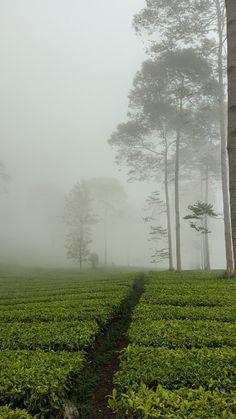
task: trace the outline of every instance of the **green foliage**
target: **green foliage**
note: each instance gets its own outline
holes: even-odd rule
[[[0,409],[0,418],[3,419],[32,419],[32,416],[25,410],[18,409],[18,408],[13,410],[11,407],[6,405],[7,406],[1,406]]]
[[[39,413],[44,414],[48,412],[59,410],[62,406],[67,391],[72,383],[73,376],[79,372],[83,366],[84,356],[80,351],[75,353],[67,352],[52,352],[54,351],[45,352],[41,350],[32,351],[24,350],[20,351],[2,350],[0,356],[1,369],[0,374],[0,403],[3,404],[11,403],[15,406],[25,408],[32,413]]]
[[[4,418],[29,418],[33,416],[38,418],[51,417],[56,417],[75,382],[81,378],[86,358],[86,351],[93,347],[95,340],[104,327],[119,313],[122,305],[128,297],[136,279],[136,273],[122,274],[107,274],[101,273],[81,275],[58,271],[47,274],[43,272],[35,272],[24,276],[7,273],[0,278],[0,346],[1,350],[0,359],[1,368],[0,373],[0,404],[5,406],[0,416]],[[28,414],[18,409],[27,409]]]
[[[164,305],[152,304],[148,304],[148,302],[144,302],[138,305],[135,309],[132,316],[133,320],[145,320],[149,319],[150,321],[155,320],[160,320],[164,319],[168,320],[172,319],[181,320],[212,320],[224,322],[236,322],[236,306],[230,306],[232,307],[224,306],[215,306],[211,307],[203,306],[191,306],[191,311],[188,306]]]
[[[173,272],[151,272],[148,276],[144,292],[133,314],[129,332],[131,343],[121,355],[120,368],[114,378],[115,388],[108,404],[111,408],[119,413],[122,418],[188,418],[195,419],[236,418],[236,355],[235,351],[236,343],[236,282],[232,280],[221,280],[222,272],[208,272],[188,271],[179,273]]]
[[[154,390],[151,390],[144,385],[141,385],[139,390],[135,391],[130,389],[127,393],[117,396],[116,390],[113,393],[113,397],[109,399],[109,405],[113,410],[117,410],[123,412],[122,417],[141,419],[155,418],[166,419],[187,419],[194,419],[198,418],[205,419],[234,419],[236,416],[236,392],[228,394],[222,393],[216,390],[212,392],[203,390],[203,388],[195,389],[184,388],[174,391],[167,390],[160,385]]]
[[[196,320],[194,322],[191,320],[167,320],[153,321],[146,319],[132,323],[129,332],[129,336],[132,342],[138,345],[153,346],[164,346],[170,348],[188,348],[195,347],[200,348],[204,346],[211,347],[236,346],[236,328],[234,323],[220,322],[216,321]]]
[[[131,388],[137,390],[141,383],[145,383],[149,389],[154,389],[160,384],[164,387],[173,390],[184,387],[194,388],[196,389],[201,386],[206,390],[220,390],[229,392],[235,390],[236,380],[236,356],[235,349],[231,348],[202,348],[200,349],[194,348],[190,350],[184,349],[174,349],[150,347],[137,347],[131,344],[121,357],[121,370],[115,376],[115,382],[119,387],[121,391]]]
[[[188,208],[190,210],[190,214],[186,215],[183,219],[190,220],[190,227],[201,233],[206,234],[210,233],[210,232],[207,227],[203,226],[203,224],[204,220],[208,217],[213,218],[217,218],[218,214],[214,211],[213,205],[201,201],[197,201],[194,205],[189,205]],[[193,220],[198,220],[194,222]]]
[[[32,349],[31,350],[39,348],[46,350],[65,350],[72,351],[86,348],[92,346],[99,331],[99,327],[95,321],[70,322],[62,321],[61,322],[45,323],[35,323],[37,322],[29,323],[0,323],[0,348],[3,349]]]
[[[31,285],[23,279],[19,284],[15,279],[11,279],[6,285],[0,280],[0,289],[1,293],[0,302],[0,321],[5,322],[51,322],[83,320],[95,320],[102,328],[108,323],[110,318],[114,316],[119,309],[120,304],[128,295],[135,276],[134,274],[112,274],[108,275],[94,274],[92,275],[82,275],[81,278],[76,280],[65,277],[61,281],[44,278],[38,283],[37,279],[33,280],[30,277]],[[22,290],[28,291],[22,294]]]
[[[197,279],[189,280],[190,273],[186,279],[183,275],[174,274],[175,278],[171,273],[167,273],[164,281],[160,280],[158,282],[150,276],[149,284],[146,288],[146,291],[141,300],[142,303],[167,305],[186,306],[204,306],[208,307],[219,306],[231,306],[236,305],[235,295],[236,289],[236,285],[235,281],[215,280],[208,280],[202,281]]]

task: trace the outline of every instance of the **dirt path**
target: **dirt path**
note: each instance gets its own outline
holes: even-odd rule
[[[119,368],[119,352],[126,348],[129,343],[127,333],[131,320],[132,312],[139,300],[143,292],[144,282],[144,276],[140,276],[137,280],[127,300],[123,305],[119,314],[110,324],[104,334],[99,337],[93,350],[88,354],[87,363],[82,375],[79,376],[75,384],[74,390],[71,399],[78,409],[79,413],[79,418],[84,419],[106,419],[115,418],[116,414],[111,411],[107,406],[108,395],[112,395],[113,385],[113,379],[114,375]]]
[[[104,419],[115,418],[115,413],[108,408],[107,403],[108,396],[112,394],[113,386],[114,388],[113,382],[113,378],[114,374],[118,371],[119,367],[119,353],[128,346],[129,342],[128,337],[123,337],[123,339],[118,342],[113,358],[110,363],[111,364],[106,365],[101,373],[101,377],[100,381],[95,388],[91,401],[92,410],[93,412],[94,418],[100,419]]]
[[[111,361],[103,368],[100,375],[100,379],[94,390],[91,401],[92,408],[93,414],[94,419],[108,419],[116,417],[116,413],[109,409],[107,405],[108,396],[112,394],[112,391],[114,387],[113,383],[113,379],[114,375],[119,369],[119,358],[120,352],[128,346],[129,342],[127,335],[127,333],[131,320],[132,311],[137,304],[143,292],[144,282],[144,278],[142,278],[135,286],[131,295],[128,304],[127,310],[121,322],[117,340],[114,344]]]

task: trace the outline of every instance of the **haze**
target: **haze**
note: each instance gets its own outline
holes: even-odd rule
[[[63,242],[63,233],[60,229],[60,239],[56,246],[52,247],[48,232],[48,224],[42,228],[42,222],[37,220],[36,209],[29,205],[31,191],[39,185],[55,185],[62,195],[68,193],[76,182],[82,178],[109,177],[119,179],[125,190],[136,221],[128,234],[128,247],[123,249],[122,240],[126,241],[125,230],[118,240],[115,232],[110,233],[113,239],[113,249],[110,262],[148,266],[150,261],[146,232],[142,219],[142,209],[146,198],[153,186],[147,183],[127,183],[126,169],[120,170],[115,163],[115,154],[106,142],[117,124],[126,119],[128,99],[127,95],[132,85],[133,78],[145,57],[142,40],[136,36],[132,24],[132,16],[145,5],[145,0],[122,0],[118,1],[104,0],[79,1],[47,0],[36,1],[28,0],[2,0],[1,4],[0,27],[0,52],[1,66],[0,89],[0,116],[1,158],[11,179],[7,195],[3,195],[1,206],[2,253],[7,261],[55,265],[65,260]],[[213,250],[213,265],[220,268],[224,263],[223,243]],[[218,224],[213,240],[223,237],[223,226]],[[221,211],[221,202],[216,197],[216,205]],[[54,215],[57,220],[61,215],[60,211]],[[185,244],[186,252],[189,245]]]

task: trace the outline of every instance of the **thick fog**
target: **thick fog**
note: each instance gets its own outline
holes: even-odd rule
[[[0,92],[0,115],[1,161],[11,179],[6,190],[1,193],[0,262],[53,266],[76,266],[66,258],[65,243],[66,226],[63,221],[65,198],[79,179],[110,178],[118,180],[126,193],[125,209],[120,216],[111,215],[108,219],[107,231],[107,262],[114,265],[154,266],[150,264],[150,244],[148,240],[148,227],[143,221],[146,197],[157,187],[153,182],[128,182],[127,168],[118,166],[115,162],[115,151],[108,145],[108,140],[118,123],[126,120],[128,101],[127,97],[135,75],[145,57],[145,48],[141,38],[136,35],[132,25],[133,15],[146,5],[144,0],[92,0],[87,2],[79,0],[43,0],[39,1],[25,0],[2,0],[1,4],[0,23],[0,59],[1,63]],[[185,268],[198,268],[200,264],[198,246],[199,235],[189,229],[187,221],[183,221],[183,252]],[[213,222],[210,240],[213,267],[224,267],[225,261],[222,219]],[[99,254],[100,262],[104,263],[104,235],[102,222],[94,227],[94,241],[91,248]],[[182,206],[186,207],[199,197],[195,188],[186,186]],[[223,212],[219,186],[213,186],[212,200],[218,212]],[[174,191],[172,187],[170,200],[174,201]]]

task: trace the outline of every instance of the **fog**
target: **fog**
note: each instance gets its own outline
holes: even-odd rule
[[[150,262],[150,244],[148,240],[148,227],[143,220],[143,210],[148,194],[157,187],[153,182],[128,182],[127,168],[118,167],[115,162],[115,151],[109,146],[107,141],[119,123],[126,120],[128,101],[127,97],[135,74],[145,57],[145,49],[142,39],[136,35],[132,25],[132,18],[145,4],[145,0],[126,0],[114,1],[106,0],[83,2],[79,0],[43,0],[39,1],[25,0],[2,0],[0,18],[0,54],[1,66],[0,89],[0,118],[1,158],[11,179],[6,192],[1,193],[1,233],[0,262],[50,266],[75,266],[66,258],[65,243],[66,226],[63,220],[65,197],[79,180],[95,178],[116,178],[126,191],[127,201],[126,215],[122,218],[111,218],[108,225],[108,263],[113,265],[126,265],[154,267]],[[222,220],[213,221],[211,239],[212,267],[223,268],[225,263]],[[187,222],[183,220],[183,251],[185,268],[195,268],[199,266],[199,253],[188,244],[198,240],[196,234],[189,230]],[[104,263],[104,249],[102,223],[95,228],[93,248],[99,255],[100,262]],[[213,184],[212,200],[218,212],[222,212],[220,187]],[[182,214],[189,203],[198,198],[198,192],[190,188],[185,194],[182,205]],[[172,187],[171,198],[173,203],[175,193]]]

